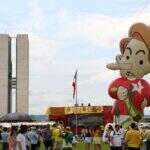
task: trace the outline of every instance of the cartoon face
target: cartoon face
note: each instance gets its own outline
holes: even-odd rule
[[[120,71],[120,73],[123,77],[127,77],[129,79],[141,78],[142,77],[148,73],[150,72],[150,64],[149,55],[149,51],[144,42],[134,39],[132,39],[128,44],[125,49],[124,52],[119,59],[117,59],[118,68]]]
[[[134,39],[132,39],[127,45],[122,55],[120,55],[116,56],[116,63],[112,63],[107,65],[107,68],[114,70],[120,70],[120,72],[121,76],[125,77],[129,79],[136,79],[141,78],[145,75],[149,73],[150,73],[150,64],[149,55],[149,51],[144,42]]]

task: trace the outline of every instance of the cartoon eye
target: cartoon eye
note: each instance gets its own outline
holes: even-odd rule
[[[126,56],[127,61],[130,57],[128,56]]]
[[[144,61],[143,63],[143,60],[140,60],[139,63],[141,65],[143,65]]]

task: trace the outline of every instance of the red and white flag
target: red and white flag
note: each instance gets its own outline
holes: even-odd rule
[[[75,96],[76,92],[77,80],[77,70],[76,70],[73,80],[72,84],[73,88],[73,99]]]

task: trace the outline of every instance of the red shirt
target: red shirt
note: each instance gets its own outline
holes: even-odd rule
[[[119,88],[117,87],[121,86],[125,88],[132,93],[132,95],[131,100],[133,104],[137,110],[139,112],[143,112],[142,107],[141,109],[141,104],[144,100],[144,98],[146,98],[148,103],[147,106],[149,106],[150,104],[150,84],[146,81],[142,79],[130,80],[129,80],[125,78],[121,77],[122,78],[119,78],[113,81],[110,86],[108,91],[110,96],[114,99],[116,100],[114,106],[114,108],[117,104],[120,114],[121,115],[128,115],[128,112],[125,102],[119,99],[117,95],[117,91],[114,92],[113,93],[111,89],[114,88]],[[114,114],[114,109],[113,112]]]

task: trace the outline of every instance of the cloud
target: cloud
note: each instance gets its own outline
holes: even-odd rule
[[[55,60],[55,56],[56,58],[58,48],[57,45],[56,41],[53,41],[53,40],[38,36],[31,35],[29,36],[30,44],[30,57],[31,73],[32,71],[35,72],[33,71],[39,72],[43,71],[43,72],[45,71],[46,72],[49,65],[51,65]]]
[[[66,33],[65,35],[60,35],[65,37],[63,38],[68,38],[71,34],[71,36],[85,39],[90,42],[94,46],[99,46],[105,48],[118,48],[119,43],[120,39],[126,36],[127,36],[129,27],[134,23],[137,22],[143,22],[149,24],[150,24],[150,20],[149,15],[150,11],[150,7],[149,5],[146,7],[142,8],[142,7],[136,12],[130,16],[125,16],[121,17],[111,16],[101,14],[87,13],[72,14],[68,11],[64,10],[57,11],[56,15],[59,22],[65,26],[64,29]]]
[[[87,40],[92,46],[101,47],[104,49],[108,48],[110,49],[114,49],[119,47],[119,42],[121,38],[127,36],[128,30],[131,24],[141,21],[146,23],[150,22],[148,15],[150,10],[148,5],[144,10],[140,8],[136,13],[131,16],[119,17],[112,16],[108,16],[100,14],[81,13],[79,14],[75,13],[73,14],[67,10],[62,9],[55,11],[53,11],[51,15],[55,18],[57,28],[56,33],[52,35],[52,39],[40,37],[40,32],[45,30],[39,26],[40,25],[35,26],[36,32],[37,38],[30,38],[33,45],[31,55],[32,59],[37,60],[32,62],[35,67],[35,65],[41,69],[42,65],[46,68],[48,68],[52,71],[50,73],[46,72],[45,80],[41,80],[38,81],[41,87],[46,92],[42,93],[42,89],[37,90],[36,96],[31,95],[31,99],[35,99],[36,103],[30,102],[33,107],[35,103],[36,107],[31,108],[31,112],[36,112],[39,107],[45,108],[51,105],[59,106],[64,105],[73,105],[71,89],[70,82],[67,82],[72,80],[72,75],[70,78],[71,70],[73,69],[71,64],[64,63],[60,65],[56,62],[50,66],[51,62],[53,62],[58,55],[62,48],[59,44],[67,45],[68,41],[71,42],[74,40],[81,39]],[[107,63],[111,60],[104,57],[104,60],[88,60],[88,59],[84,61],[80,60],[77,64],[79,71],[79,103],[87,103],[88,100],[92,101],[95,104],[112,104],[113,102],[107,94],[107,90],[108,86],[114,78],[118,77],[118,72],[114,72],[106,69],[105,67]],[[42,26],[46,28],[47,18],[41,17],[42,18],[39,22],[43,21],[46,23]],[[34,23],[31,18],[31,32],[34,27],[35,22]],[[40,19],[38,13],[33,13],[38,19]],[[39,106],[42,100],[44,101],[43,106]],[[53,82],[52,79],[48,79],[48,76],[55,79]],[[46,82],[52,83],[50,87]],[[44,60],[41,66],[41,60],[45,59]],[[58,71],[54,71],[56,67]],[[44,81],[45,85],[41,84]],[[39,9],[41,14],[43,12]],[[119,50],[117,51],[112,53],[117,53]],[[35,87],[36,83],[32,86]],[[42,49],[42,54],[40,50],[40,49]],[[32,92],[34,93],[33,87]],[[68,75],[67,77],[64,75]]]
[[[36,32],[42,32],[45,28],[46,24],[45,24],[46,22],[45,21],[46,19],[44,13],[43,14],[42,9],[41,7],[37,0],[31,0],[30,3],[30,16],[29,16],[30,18],[28,23],[27,24],[29,23],[29,30],[32,29],[31,32],[36,31],[34,32],[38,31]]]

